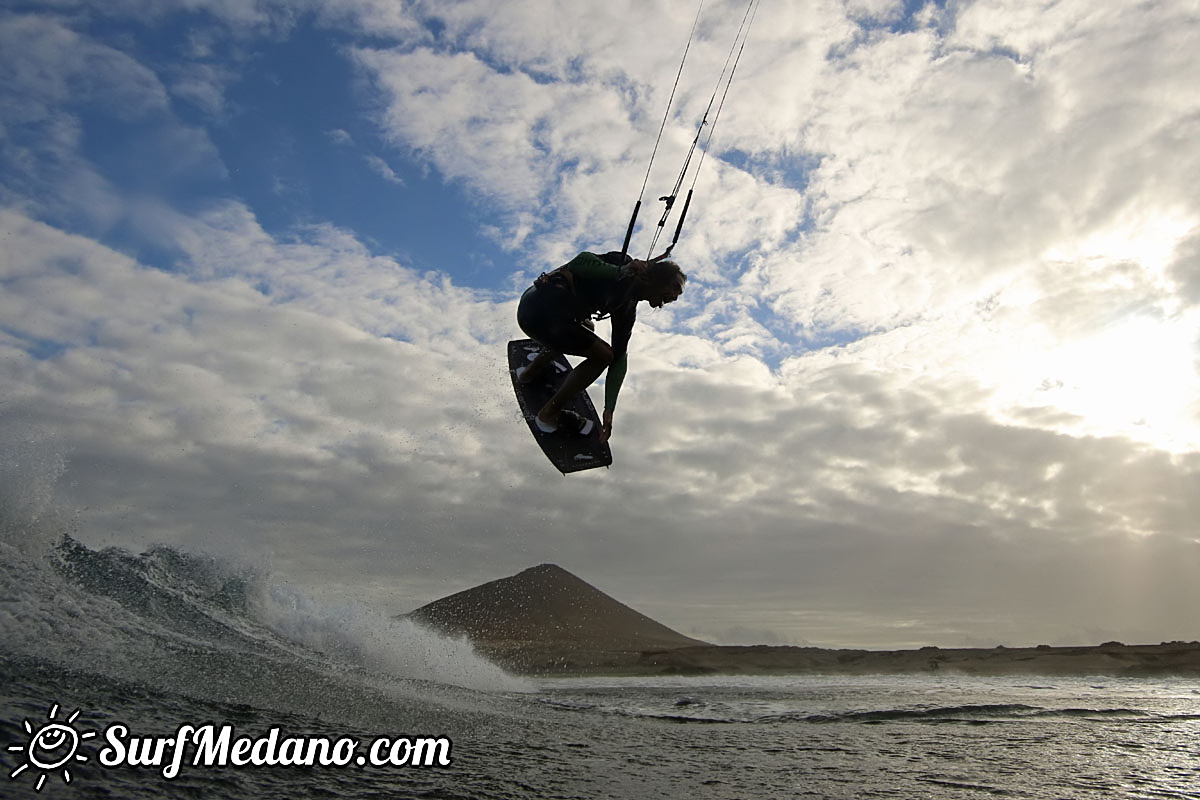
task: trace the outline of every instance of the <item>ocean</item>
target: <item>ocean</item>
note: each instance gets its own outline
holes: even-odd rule
[[[437,798],[460,800],[546,800],[550,798],[1019,798],[1200,798],[1200,680],[1094,678],[976,678],[962,675],[741,677],[532,680],[511,676],[482,659],[466,644],[360,608],[323,606],[244,566],[163,546],[144,553],[91,549],[69,539],[39,542],[31,526],[13,526],[10,517],[0,548],[0,795],[7,798]]]

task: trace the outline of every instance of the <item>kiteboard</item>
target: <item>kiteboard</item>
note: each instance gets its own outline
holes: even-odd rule
[[[552,464],[564,474],[611,465],[613,458],[608,444],[600,440],[601,423],[591,399],[585,389],[563,406],[594,422],[593,430],[586,436],[561,428],[553,433],[545,433],[536,425],[535,418],[537,413],[562,385],[572,368],[561,354],[536,380],[528,384],[518,383],[515,370],[530,363],[542,350],[541,345],[530,339],[508,341],[508,361],[510,374],[520,409],[535,439]]]

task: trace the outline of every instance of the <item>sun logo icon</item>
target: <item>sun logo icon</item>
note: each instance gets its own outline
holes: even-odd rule
[[[23,753],[26,761],[9,774],[10,779],[15,779],[30,768],[38,774],[34,791],[40,792],[50,773],[60,770],[64,783],[71,783],[71,775],[68,766],[75,762],[87,762],[87,757],[76,753],[82,741],[97,736],[95,731],[81,732],[73,726],[81,711],[77,709],[64,722],[55,721],[60,707],[56,703],[49,710],[47,723],[37,727],[27,719],[24,720],[24,730],[30,737],[27,744],[13,744],[6,749],[10,752]]]

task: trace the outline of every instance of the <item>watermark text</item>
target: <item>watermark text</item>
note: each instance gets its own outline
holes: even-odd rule
[[[264,736],[240,735],[233,725],[210,722],[198,725],[184,724],[169,736],[137,736],[124,724],[116,721],[100,731],[77,729],[78,709],[65,720],[58,718],[59,706],[54,704],[40,726],[27,719],[23,722],[27,740],[7,747],[9,754],[20,754],[22,762],[8,774],[13,781],[25,773],[34,775],[35,787],[39,792],[49,776],[57,774],[69,785],[72,765],[89,761],[81,745],[94,738],[98,763],[105,768],[150,768],[159,771],[164,779],[173,780],[185,769],[209,769],[256,767],[350,768],[444,768],[452,766],[452,741],[445,736],[381,736],[368,740],[345,737],[336,738],[314,735],[286,735],[280,727],[271,727]]]

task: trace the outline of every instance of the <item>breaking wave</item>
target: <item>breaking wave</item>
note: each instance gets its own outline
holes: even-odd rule
[[[353,672],[363,681],[382,679],[432,683],[486,691],[525,691],[527,684],[479,656],[465,639],[450,638],[359,605],[323,603],[277,581],[256,568],[225,559],[160,545],[139,554],[113,547],[94,551],[72,537],[75,521],[54,507],[54,485],[65,468],[65,460],[54,453],[52,443],[29,437],[9,437],[0,453],[0,655],[170,689],[209,687],[215,695],[251,696],[254,691],[278,692],[267,676],[293,668],[343,678]],[[244,678],[248,685],[232,692],[229,686]]]

